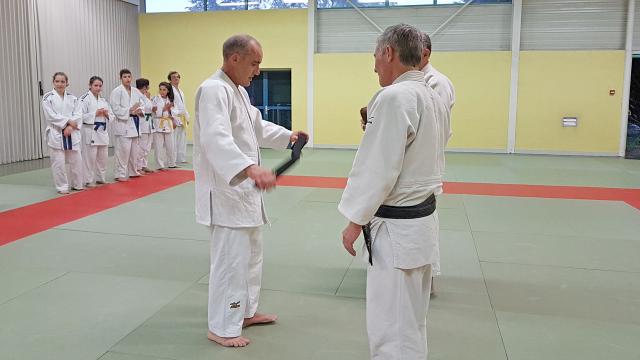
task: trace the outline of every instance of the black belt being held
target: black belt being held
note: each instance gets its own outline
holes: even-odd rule
[[[436,198],[434,194],[431,194],[425,201],[419,204],[411,206],[397,206],[381,205],[375,214],[375,217],[391,219],[412,219],[426,217],[432,215],[436,209]],[[369,263],[373,266],[372,255],[371,223],[362,226],[363,234],[365,242],[369,255]]]

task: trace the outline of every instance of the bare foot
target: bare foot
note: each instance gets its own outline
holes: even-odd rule
[[[216,335],[209,330],[207,337],[210,341],[213,341],[224,347],[244,347],[251,343],[249,339],[241,336],[229,338],[230,337],[221,337]]]
[[[259,324],[267,324],[274,323],[277,319],[277,315],[256,313],[253,317],[249,318],[245,318],[243,322],[243,328],[254,325]]]

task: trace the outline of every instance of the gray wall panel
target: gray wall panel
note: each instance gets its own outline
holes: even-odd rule
[[[626,25],[627,0],[524,0],[523,5],[521,50],[609,50],[624,49]]]
[[[472,4],[467,8],[445,28],[432,39],[435,51],[503,50],[510,50],[512,6],[508,4]],[[319,9],[317,13],[317,20],[318,52],[371,52],[375,44],[375,40],[378,35],[377,30],[353,9]],[[459,6],[423,6],[419,7],[387,8],[381,9],[363,9],[363,12],[382,28],[402,22],[414,25],[430,34],[459,9]]]
[[[77,97],[88,91],[88,81],[91,76],[98,75],[104,79],[103,96],[108,97],[112,89],[119,85],[119,70],[125,67],[132,71],[134,78],[140,77],[140,54],[138,16],[138,6],[119,0],[37,0],[41,56],[41,74],[45,92],[52,89],[51,75],[57,71],[64,71],[69,75],[70,81],[69,90]]]
[[[36,68],[31,66],[35,61],[35,53],[33,27],[33,3],[29,0],[3,0],[0,4],[0,48],[2,52],[0,59],[0,77],[7,86],[4,92],[0,97],[0,150],[0,164],[42,158],[40,125],[39,114],[34,104],[37,104]]]
[[[105,81],[105,95],[119,84],[118,71],[123,68],[129,68],[136,77],[140,75],[138,7],[122,0],[38,0],[39,27],[42,62],[42,76],[45,81],[45,91],[51,88],[51,75],[57,71],[64,71],[70,76],[70,91],[78,96],[88,90],[88,79],[93,75],[100,75]]]

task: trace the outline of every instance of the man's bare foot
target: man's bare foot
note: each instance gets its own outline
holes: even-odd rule
[[[251,343],[249,339],[241,336],[229,338],[230,337],[221,337],[216,335],[209,330],[207,337],[210,341],[213,341],[224,347],[244,347]]]
[[[253,317],[249,318],[245,318],[243,322],[243,328],[254,325],[259,324],[267,324],[274,323],[277,319],[277,315],[256,313]]]

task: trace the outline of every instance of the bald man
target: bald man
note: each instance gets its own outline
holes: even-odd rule
[[[262,119],[260,111],[252,105],[244,87],[249,86],[254,76],[259,75],[263,53],[260,43],[250,35],[236,35],[226,40],[223,46],[223,67],[200,85],[196,95],[196,120],[194,126],[194,162],[196,197],[196,221],[209,227],[211,243],[210,253],[211,259],[209,287],[208,322],[208,338],[225,347],[244,347],[251,341],[241,335],[242,329],[247,326],[276,322],[277,316],[257,312],[260,292],[263,256],[261,232],[261,226],[268,222],[263,199],[263,192],[275,186],[276,178],[272,171],[261,166],[260,147],[285,149],[291,142],[295,142],[300,134],[307,135],[299,131],[294,132]]]

